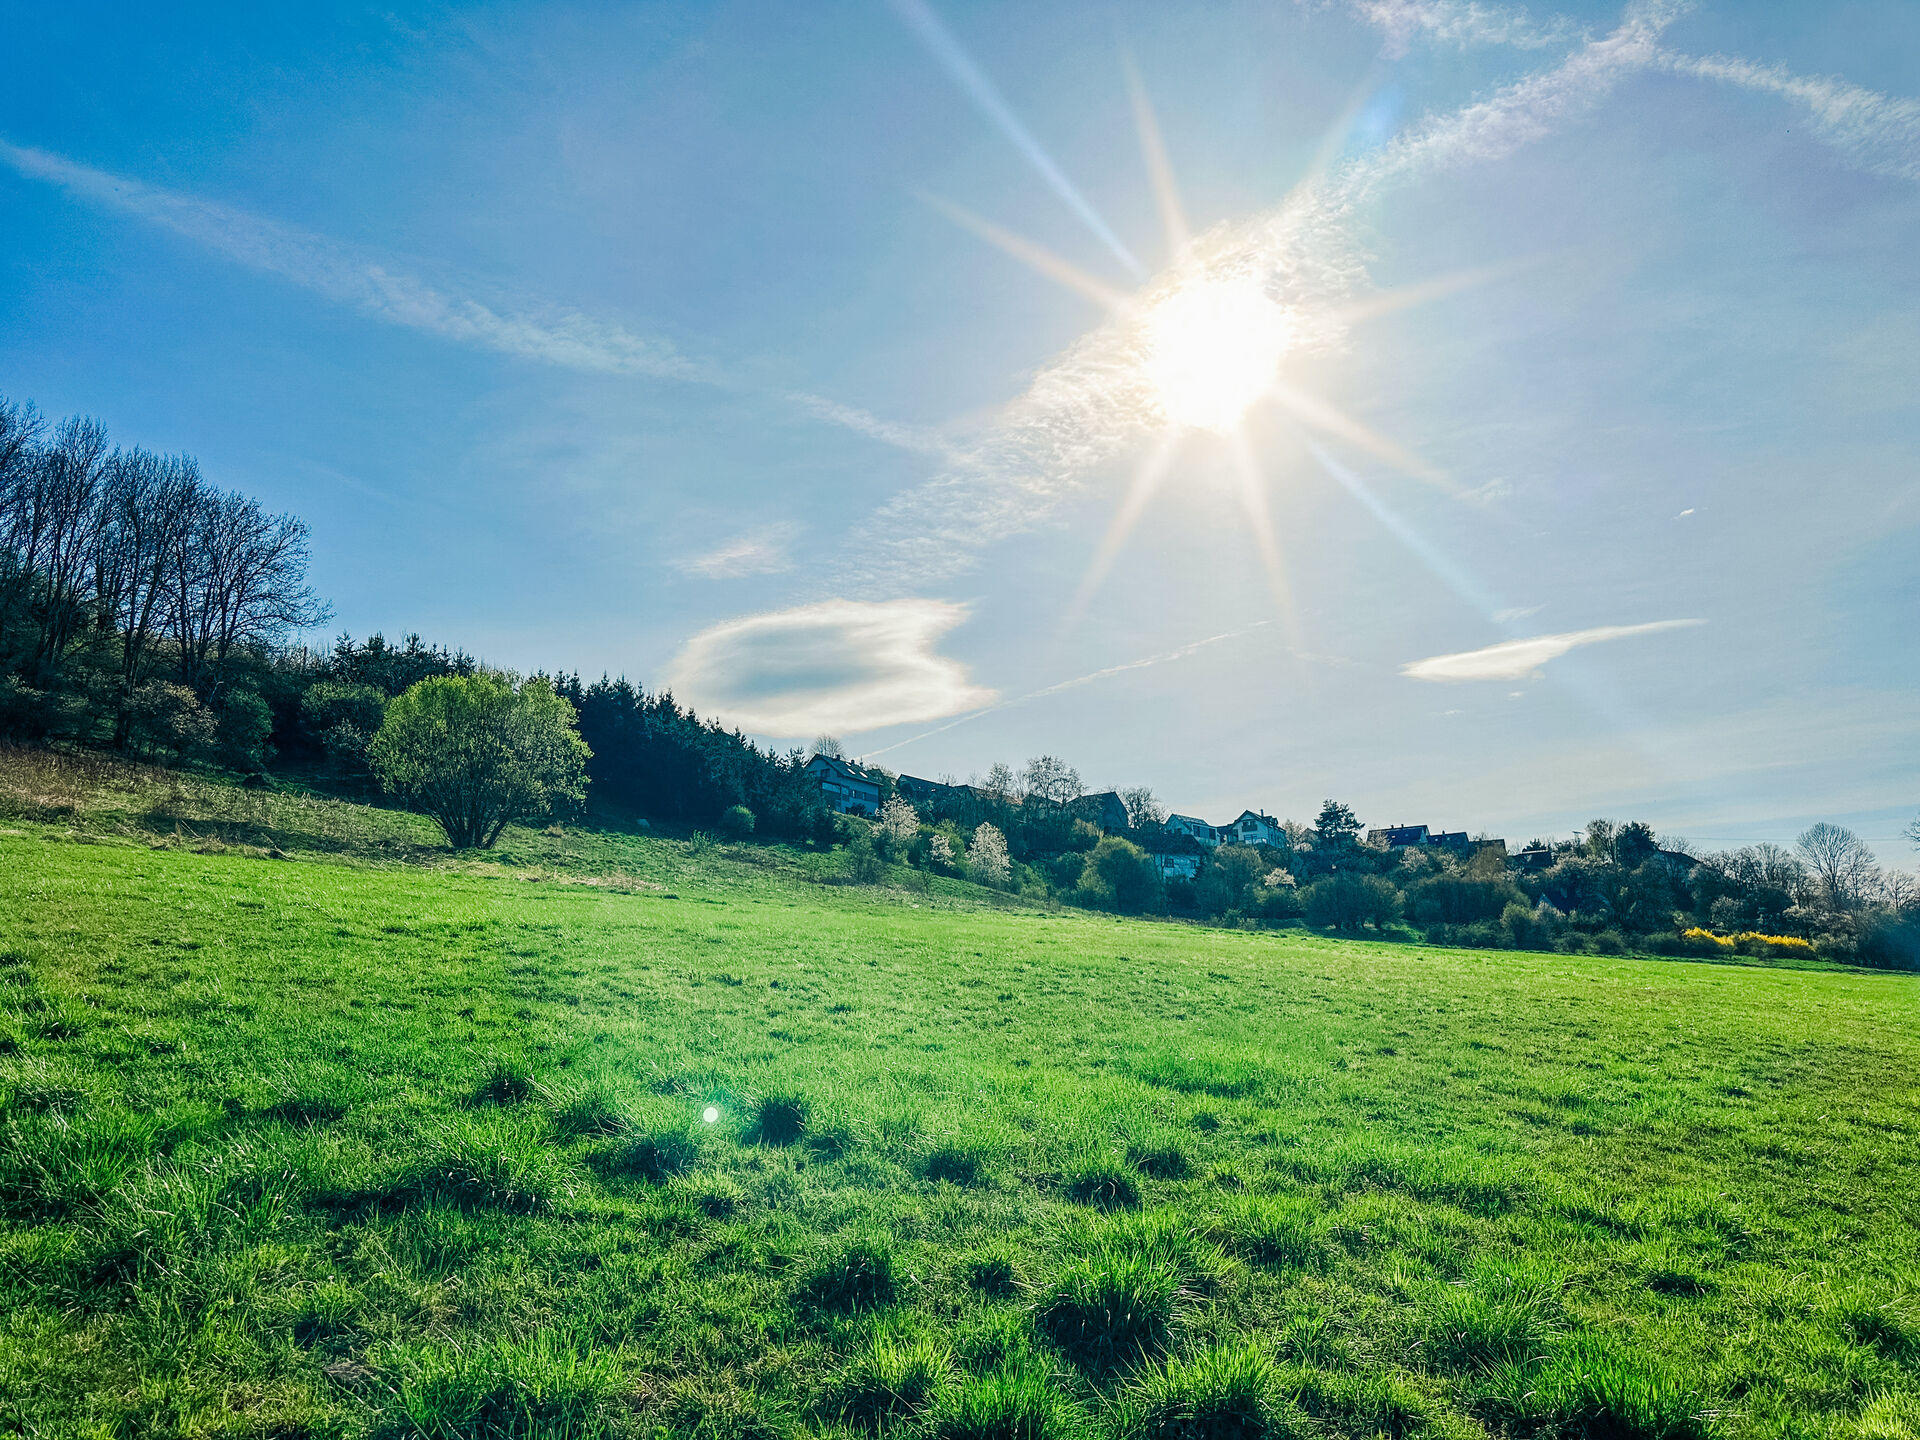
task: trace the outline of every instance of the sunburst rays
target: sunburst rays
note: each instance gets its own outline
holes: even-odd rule
[[[1124,50],[1120,58],[1142,162],[1155,201],[1167,254],[1165,269],[1136,288],[1118,287],[1019,234],[939,196],[921,195],[924,203],[1037,273],[1102,307],[1110,322],[1133,332],[1128,347],[1140,368],[1143,395],[1158,396],[1157,413],[1142,416],[1151,437],[1063,616],[1062,635],[1077,627],[1161,490],[1184,446],[1211,445],[1224,448],[1249,537],[1275,607],[1290,630],[1299,629],[1280,536],[1273,523],[1270,480],[1263,474],[1244,421],[1255,406],[1272,407],[1303,435],[1335,442],[1458,497],[1459,490],[1442,471],[1309,388],[1286,365],[1292,319],[1307,318],[1315,330],[1337,333],[1383,316],[1448,297],[1507,273],[1511,266],[1461,271],[1300,316],[1275,303],[1265,277],[1211,273],[1186,212],[1162,131],[1134,58]],[[1377,84],[1371,74],[1330,127],[1290,198],[1304,201],[1324,181]],[[1035,146],[995,93],[996,118]],[[921,0],[893,0],[897,8],[923,12]],[[1104,241],[1111,233],[1101,221],[1095,229]]]

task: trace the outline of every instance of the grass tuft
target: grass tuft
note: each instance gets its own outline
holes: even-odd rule
[[[934,1440],[1053,1440],[1069,1432],[1069,1411],[1044,1367],[1030,1362],[964,1380],[946,1389],[931,1410],[927,1428]]]
[[[758,1144],[784,1147],[798,1143],[807,1133],[810,1114],[809,1101],[797,1092],[777,1092],[763,1097],[755,1106],[751,1137]]]
[[[1064,1192],[1070,1200],[1104,1210],[1129,1209],[1137,1208],[1142,1200],[1137,1180],[1129,1169],[1109,1159],[1094,1158],[1083,1160],[1065,1176]]]
[[[375,1440],[591,1440],[616,1434],[615,1404],[622,1380],[613,1356],[602,1348],[575,1345],[546,1330],[528,1336],[460,1345],[432,1345],[391,1353],[379,1368],[398,1377],[379,1410],[372,1431]]]
[[[1128,1162],[1142,1174],[1152,1179],[1164,1181],[1178,1181],[1188,1179],[1194,1171],[1186,1152],[1176,1145],[1163,1143],[1155,1145],[1135,1145],[1128,1149]]]
[[[1037,1307],[1035,1319],[1042,1332],[1082,1369],[1098,1374],[1131,1365],[1164,1349],[1178,1289],[1174,1268],[1162,1258],[1104,1251],[1072,1264],[1061,1274]]]
[[[981,1183],[986,1170],[985,1157],[975,1148],[956,1145],[942,1145],[930,1151],[923,1160],[921,1170],[922,1177],[932,1183],[947,1183],[962,1187],[972,1187]]]
[[[883,1238],[863,1235],[841,1243],[824,1256],[807,1277],[800,1292],[805,1303],[818,1310],[850,1313],[880,1309],[894,1302],[897,1294],[893,1249]]]
[[[527,1214],[547,1211],[574,1192],[576,1180],[570,1164],[543,1145],[537,1135],[509,1125],[453,1121],[427,1143],[420,1155],[401,1168],[388,1184],[382,1198],[406,1206],[439,1201],[470,1209],[494,1209]]]
[[[1275,1366],[1266,1354],[1251,1343],[1243,1342],[1205,1351],[1190,1359],[1170,1361],[1164,1368],[1142,1374],[1122,1393],[1119,1432],[1131,1440],[1260,1440],[1290,1432],[1288,1408],[1280,1396]]]
[[[471,1104],[507,1107],[520,1104],[532,1097],[536,1089],[536,1083],[527,1067],[519,1061],[506,1058],[496,1058],[469,1096]]]
[[[1521,1365],[1540,1357],[1545,1347],[1561,1333],[1560,1284],[1551,1278],[1485,1266],[1471,1283],[1446,1287],[1432,1311],[1426,1353],[1437,1365],[1462,1370],[1491,1370],[1502,1365]]]
[[[565,1097],[555,1109],[555,1128],[566,1138],[618,1136],[633,1128],[633,1119],[612,1091],[605,1085],[595,1082]]]
[[[700,1157],[698,1143],[690,1133],[680,1130],[662,1129],[642,1134],[624,1136],[593,1148],[586,1155],[587,1163],[595,1172],[604,1176],[637,1179],[653,1184],[662,1184],[691,1170]]]
[[[904,1341],[877,1335],[867,1350],[856,1356],[831,1382],[822,1408],[831,1419],[869,1429],[881,1429],[890,1422],[911,1420],[927,1408],[952,1369],[949,1351],[927,1339]]]
[[[1012,1257],[1003,1253],[992,1252],[972,1257],[965,1263],[963,1270],[967,1283],[974,1289],[984,1295],[995,1298],[1009,1298],[1018,1292],[1020,1281],[1018,1268]]]
[[[1708,1429],[1698,1393],[1638,1347],[1588,1333],[1549,1358],[1535,1382],[1534,1406],[1547,1418],[1594,1440],[1702,1440]]]

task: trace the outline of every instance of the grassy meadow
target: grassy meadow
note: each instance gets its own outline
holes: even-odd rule
[[[193,782],[54,767],[14,776],[0,815],[0,1433],[40,1436],[943,1436],[1862,1436],[1920,1436],[1920,976],[1426,948],[1128,921],[1013,906],[964,885],[832,886],[833,857],[637,836],[517,831],[487,860],[453,858],[415,817]]]

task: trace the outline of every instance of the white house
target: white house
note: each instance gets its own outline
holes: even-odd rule
[[[832,808],[843,813],[872,816],[879,811],[881,790],[879,784],[858,767],[836,757],[816,754],[806,763],[806,772],[814,777],[821,786],[823,797]]]
[[[1212,848],[1221,843],[1222,833],[1220,829],[1194,817],[1175,814],[1168,817],[1163,827],[1167,832],[1185,835],[1203,845]]]
[[[1195,879],[1199,875],[1204,859],[1199,853],[1182,853],[1156,853],[1151,856],[1163,879]]]
[[[1236,820],[1224,828],[1230,842],[1246,846],[1265,845],[1281,848],[1287,847],[1288,838],[1280,822],[1272,816],[1246,809]]]

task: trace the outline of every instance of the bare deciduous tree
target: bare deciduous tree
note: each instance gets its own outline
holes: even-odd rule
[[[1878,867],[1870,849],[1856,833],[1844,827],[1821,821],[1798,836],[1796,847],[1812,874],[1828,904],[1839,909],[1851,908],[1864,897],[1877,877]]]
[[[1085,792],[1079,773],[1056,756],[1044,754],[1030,759],[1025,766],[1022,779],[1026,793],[1057,807],[1065,807]]]
[[[1157,800],[1149,786],[1133,786],[1119,789],[1117,793],[1126,811],[1130,828],[1137,830],[1156,828],[1164,823],[1168,814],[1165,809]]]

